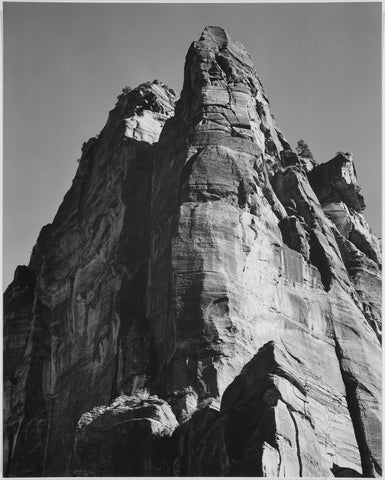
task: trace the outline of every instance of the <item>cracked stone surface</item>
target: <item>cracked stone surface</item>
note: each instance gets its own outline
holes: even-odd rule
[[[105,475],[248,476],[381,476],[381,247],[363,217],[364,204],[351,154],[341,154],[321,165],[297,156],[276,124],[261,83],[243,45],[232,40],[222,27],[206,27],[198,41],[193,42],[186,56],[183,90],[177,103],[174,91],[157,81],[124,90],[100,135],[84,144],[78,172],[53,222],[42,229],[28,265],[18,268],[4,298],[4,472],[9,476]]]

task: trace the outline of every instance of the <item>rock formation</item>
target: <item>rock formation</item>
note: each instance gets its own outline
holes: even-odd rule
[[[193,42],[186,57],[183,92],[174,109],[175,93],[159,81],[124,90],[100,135],[84,144],[77,174],[52,224],[43,227],[27,267],[19,267],[5,294],[4,359],[4,469],[6,476],[51,476],[55,475],[132,476],[381,476],[381,247],[362,216],[364,205],[351,155],[342,153],[320,165],[296,155],[274,121],[264,90],[245,49],[219,27],[206,27],[199,41]]]

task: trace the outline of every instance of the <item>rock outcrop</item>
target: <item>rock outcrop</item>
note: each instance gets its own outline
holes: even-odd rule
[[[150,376],[150,328],[146,316],[146,297],[147,271],[150,243],[150,209],[153,145],[157,140],[165,122],[173,112],[175,93],[158,82],[142,85],[131,91],[125,88],[98,138],[92,138],[84,144],[77,174],[53,222],[43,228],[32,254],[29,266],[16,271],[15,279],[5,294],[5,382],[8,390],[5,417],[5,443],[10,445],[8,458],[13,458],[4,469],[8,475],[54,475],[68,473],[72,467],[72,452],[75,430],[80,414],[99,404],[107,404],[122,391],[127,392],[146,385]],[[23,344],[24,352],[20,352],[19,343]]]
[[[166,457],[172,453],[170,436],[179,425],[168,403],[158,398],[143,396],[143,398],[120,396],[108,407],[96,408],[92,411],[83,415],[79,421],[75,447],[77,455],[74,470],[74,476],[167,476],[172,473],[170,460]]]
[[[274,121],[266,95],[246,50],[219,27],[206,27],[199,41],[193,42],[186,57],[183,92],[174,109],[175,93],[159,81],[124,90],[99,137],[84,144],[78,172],[52,224],[43,228],[27,267],[19,267],[5,294],[4,445],[5,474],[11,476],[93,475],[260,476],[381,476],[381,247],[362,216],[364,205],[351,156],[345,153],[319,166],[296,155]]]

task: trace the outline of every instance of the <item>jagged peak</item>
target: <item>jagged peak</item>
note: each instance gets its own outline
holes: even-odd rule
[[[349,153],[338,152],[335,157],[327,162],[317,165],[309,175],[309,179],[313,189],[320,200],[321,204],[337,202],[342,200],[348,207],[358,212],[362,212],[366,207],[364,199],[361,193],[361,188],[359,184],[355,167],[353,160],[353,156]]]
[[[193,43],[192,47],[206,48],[209,50],[222,52],[226,50],[234,60],[241,63],[245,68],[253,70],[253,75],[256,75],[253,63],[244,45],[239,42],[232,39],[232,38],[224,28],[220,26],[206,26],[203,31],[198,42]]]
[[[274,171],[281,163],[280,153],[286,150],[291,152],[291,147],[281,132],[277,128],[275,120],[270,111],[270,105],[248,52],[242,44],[233,40],[222,26],[207,26],[203,31],[199,40],[192,43],[186,57],[183,88],[180,99],[176,105],[175,116],[185,129],[204,128],[206,132],[206,136],[217,135],[218,128],[226,132],[231,131],[232,135],[239,136],[245,135],[253,139],[259,153],[263,153],[267,169]],[[252,106],[252,110],[246,111],[241,107],[245,103]],[[221,118],[222,125],[218,127],[218,118]]]
[[[220,26],[215,26],[206,26],[203,31],[199,40],[200,41],[209,41],[217,43],[222,47],[226,47],[228,43],[232,41],[226,30]]]
[[[129,95],[133,92],[141,92],[142,94],[149,91],[158,92],[160,89],[168,93],[171,97],[175,97],[176,95],[175,91],[169,87],[163,82],[157,79],[153,79],[155,80],[143,82],[134,88],[127,86],[123,87],[122,92],[118,97]]]
[[[127,86],[122,89],[122,93],[118,97],[117,106],[126,105],[124,106],[130,105],[143,110],[149,110],[168,114],[173,110],[176,97],[175,91],[159,80],[154,80],[145,82],[132,89],[133,88]]]

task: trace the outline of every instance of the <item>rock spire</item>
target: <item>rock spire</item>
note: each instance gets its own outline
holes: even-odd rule
[[[28,266],[19,266],[4,298],[5,319],[4,332],[4,471],[7,476],[135,476],[381,476],[381,247],[363,217],[364,204],[351,154],[341,154],[321,165],[295,154],[276,124],[259,77],[246,50],[221,27],[208,26],[187,52],[183,90],[177,103],[175,92],[160,82],[147,82],[132,90],[125,87],[99,136],[84,143],[77,174],[52,223],[42,228]]]

